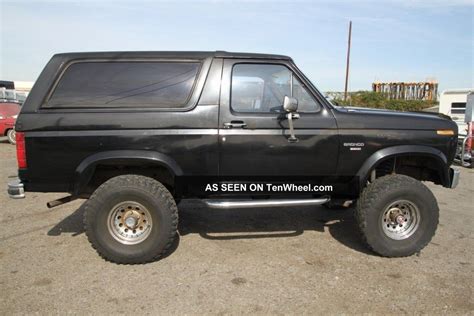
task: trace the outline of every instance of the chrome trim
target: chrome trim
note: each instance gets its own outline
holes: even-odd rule
[[[461,152],[460,157],[460,159],[455,158],[454,160],[458,163],[459,163],[464,167],[468,167],[471,165],[472,161],[472,156],[471,159],[471,163],[465,162],[466,152],[465,153],[466,146],[466,142],[470,139],[474,138],[474,136],[465,136],[465,138],[463,139]]]
[[[300,117],[298,113],[294,113],[290,112],[291,113],[287,113],[287,120],[288,118],[290,137],[288,138],[288,142],[293,143],[297,142],[299,141],[297,137],[295,135],[293,124],[293,119],[299,119]]]
[[[329,196],[324,198],[306,199],[292,199],[258,200],[230,200],[212,199],[208,199],[202,200],[208,207],[218,209],[247,208],[273,207],[294,206],[319,205],[321,205],[330,201]]]
[[[15,179],[9,182],[8,183],[8,194],[10,198],[15,199],[20,199],[25,198],[24,186],[20,179]]]
[[[145,130],[141,129],[139,130],[120,130],[120,135],[138,135],[142,136],[163,135],[218,135],[218,129],[159,129]],[[111,136],[118,135],[116,130],[89,130],[87,131],[48,131],[28,132],[28,137],[53,137],[76,136],[80,137],[85,136]]]
[[[220,135],[287,135],[285,136],[291,135],[289,129],[250,129],[220,129],[219,132]],[[337,129],[295,129],[295,134],[300,135],[332,135],[337,133]]]
[[[452,172],[451,186],[449,187],[453,189],[456,188],[459,183],[460,171],[461,170],[457,169],[451,168]]]
[[[120,135],[138,135],[142,136],[161,135],[242,135],[291,135],[289,129],[247,129],[235,128],[225,129],[227,128],[215,129],[210,128],[206,129],[150,129],[124,130],[120,130]],[[118,135],[116,130],[85,130],[83,131],[34,131],[28,132],[28,137],[55,137],[76,136],[80,137],[85,136],[103,136]],[[337,133],[337,130],[333,129],[295,129],[295,133],[298,135],[332,135]]]

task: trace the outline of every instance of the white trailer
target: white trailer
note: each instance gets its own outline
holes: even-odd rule
[[[458,127],[458,133],[461,135],[467,135],[467,124],[465,121],[465,116],[467,97],[469,93],[474,93],[474,88],[467,88],[465,89],[452,89],[443,91],[440,96],[439,107],[439,112],[445,114],[449,116],[457,123]]]

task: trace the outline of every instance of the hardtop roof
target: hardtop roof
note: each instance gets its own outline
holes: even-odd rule
[[[67,59],[98,58],[176,58],[203,59],[211,57],[230,58],[255,59],[265,59],[288,60],[292,60],[289,56],[270,54],[236,52],[216,51],[124,51],[122,52],[119,51],[115,52],[80,52],[62,53],[54,55],[54,57],[61,57]]]

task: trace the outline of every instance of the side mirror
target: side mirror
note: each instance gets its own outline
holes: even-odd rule
[[[286,112],[291,112],[289,113],[295,112],[297,111],[298,105],[298,101],[296,98],[285,96],[284,99],[283,107]]]

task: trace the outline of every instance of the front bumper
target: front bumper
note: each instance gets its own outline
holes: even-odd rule
[[[10,198],[17,199],[25,198],[24,186],[20,179],[15,179],[9,182],[8,183],[8,194]]]
[[[450,169],[450,173],[451,183],[450,188],[454,189],[455,188],[456,188],[459,182],[460,171],[459,169],[455,169],[451,167]]]

